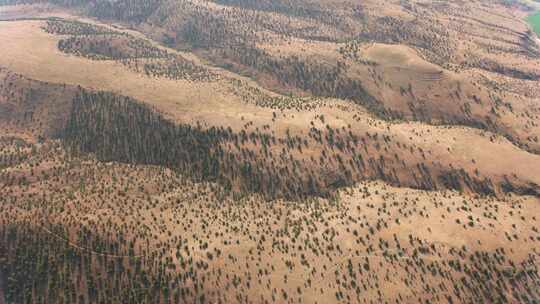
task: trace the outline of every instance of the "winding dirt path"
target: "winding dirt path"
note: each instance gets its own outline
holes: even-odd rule
[[[88,248],[80,246],[77,244],[51,231],[47,228],[39,224],[36,224],[36,227],[40,228],[43,231],[60,240],[67,242],[67,244],[71,247],[80,251],[83,251],[88,252],[94,255],[112,258],[119,258],[117,259],[126,258],[142,258],[148,256],[146,255],[118,255],[100,252],[98,252]],[[1,301],[0,304],[2,304]]]

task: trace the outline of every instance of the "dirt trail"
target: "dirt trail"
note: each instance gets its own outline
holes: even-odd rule
[[[95,255],[112,258],[142,258],[146,256],[147,255],[117,255],[99,252],[93,250],[85,247],[80,246],[76,243],[72,242],[65,238],[51,231],[47,228],[41,225],[37,224],[35,225],[45,232],[56,238],[66,242],[71,247],[80,251],[85,251]],[[0,304],[2,304],[2,302],[0,302]],[[0,295],[1,297],[1,292]]]

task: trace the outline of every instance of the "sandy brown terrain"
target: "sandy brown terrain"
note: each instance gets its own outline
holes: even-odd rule
[[[498,2],[365,1],[360,5],[346,1],[288,1],[197,0],[193,1],[147,1],[149,7],[124,9],[77,6],[28,5],[0,6],[0,205],[0,302],[27,303],[535,303],[540,297],[539,257],[540,159],[539,47],[531,43],[522,6],[506,6]],[[110,17],[101,10],[118,13]]]
[[[56,47],[57,39],[55,35],[43,33],[41,21],[8,21],[0,25],[4,30],[0,34],[8,47],[5,66],[10,70],[33,79],[55,83],[62,83],[115,92],[132,97],[149,104],[165,115],[180,123],[202,122],[206,125],[232,127],[239,132],[248,124],[253,123],[248,129],[262,128],[266,125],[275,126],[272,130],[276,136],[283,136],[287,130],[294,136],[308,133],[310,128],[323,129],[327,127],[350,129],[351,134],[378,134],[392,138],[406,145],[418,146],[418,150],[426,151],[435,157],[443,168],[458,167],[473,171],[477,169],[495,181],[505,176],[516,175],[520,184],[540,184],[539,175],[534,164],[539,161],[538,156],[521,151],[505,140],[498,139],[494,142],[495,135],[468,128],[451,128],[407,123],[395,124],[372,118],[360,107],[350,102],[336,101],[330,99],[319,101],[315,110],[283,110],[274,118],[276,110],[265,107],[258,107],[252,103],[243,101],[245,92],[249,93],[249,89],[226,89],[236,84],[227,79],[203,82],[150,77],[133,72],[117,63],[109,61],[97,61],[63,54]],[[517,163],[505,168],[498,159],[510,159],[515,159]],[[38,39],[40,47],[30,47],[24,42]],[[312,146],[313,154],[317,155],[325,147]],[[318,113],[325,113],[325,120],[317,122]],[[421,161],[415,153],[411,153],[413,163]],[[449,138],[449,143],[441,142],[442,138]],[[305,125],[309,121],[313,121],[314,125]],[[474,142],[479,145],[470,146],[469,142]],[[423,136],[426,134],[441,134],[432,136]],[[254,87],[259,90],[264,94],[264,90]],[[487,156],[483,151],[490,151]]]
[[[225,303],[238,296],[238,301],[325,303],[339,301],[364,302],[397,299],[409,303],[427,300],[437,302],[452,298],[456,301],[470,302],[469,291],[493,299],[503,297],[512,302],[512,291],[520,292],[529,287],[532,297],[539,296],[534,292],[535,275],[527,272],[536,269],[538,234],[537,230],[538,198],[510,196],[503,199],[465,197],[455,192],[428,192],[392,187],[379,182],[366,182],[341,190],[332,200],[314,199],[300,203],[283,201],[266,202],[256,195],[232,201],[217,185],[192,183],[176,173],[156,167],[135,167],[112,163],[101,164],[91,159],[67,159],[54,143],[35,147],[42,153],[4,169],[2,175],[4,204],[3,223],[20,221],[54,238],[62,239],[71,234],[69,246],[82,255],[107,257],[110,262],[118,263],[125,256],[138,256],[142,261],[161,260],[172,283],[177,276],[182,280],[181,288],[188,288],[186,299],[194,299],[204,294],[207,301]],[[91,230],[95,234],[121,243],[115,247],[99,246],[98,239],[77,232]],[[471,275],[470,270],[485,272],[481,275],[498,277],[495,282]],[[2,155],[9,155],[10,145],[3,144]],[[517,284],[507,285],[516,274],[520,278]],[[23,212],[18,205],[23,198],[27,206]],[[49,197],[47,205],[39,203],[41,197]],[[483,262],[475,261],[474,256],[482,257]],[[27,175],[23,184],[16,181]],[[511,276],[503,275],[504,271],[511,271]]]

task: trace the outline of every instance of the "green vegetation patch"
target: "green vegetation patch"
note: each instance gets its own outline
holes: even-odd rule
[[[540,38],[540,11],[538,11],[538,12],[532,15],[527,18],[528,22],[532,25],[533,29],[537,34]]]

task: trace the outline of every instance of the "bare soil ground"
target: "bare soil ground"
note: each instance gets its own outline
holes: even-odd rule
[[[45,33],[42,29],[43,21],[10,21],[0,23],[0,35],[7,47],[2,64],[11,70],[33,79],[55,83],[82,86],[86,88],[110,91],[133,97],[150,105],[177,123],[193,123],[197,121],[208,126],[229,126],[238,131],[243,129],[252,130],[269,125],[276,136],[283,136],[288,130],[291,135],[307,134],[312,126],[323,131],[327,126],[338,129],[345,127],[356,135],[379,133],[407,146],[411,145],[432,155],[443,168],[463,168],[470,172],[476,169],[495,182],[505,176],[517,176],[518,184],[540,184],[536,168],[540,167],[532,165],[539,161],[538,156],[522,151],[506,141],[490,133],[462,127],[439,127],[409,123],[390,123],[371,118],[361,107],[349,102],[324,99],[313,110],[283,109],[279,112],[269,107],[259,107],[245,98],[253,91],[258,92],[254,99],[266,94],[277,96],[262,89],[245,84],[241,86],[227,78],[206,82],[183,80],[173,80],[161,77],[151,77],[137,73],[114,61],[93,60],[61,53],[57,47],[58,36]],[[422,155],[413,152],[411,158],[403,157],[413,163],[423,161]],[[322,147],[314,146],[308,155],[320,155]],[[394,57],[394,63],[420,59],[405,59]],[[505,168],[503,160],[512,159],[512,165]],[[320,113],[324,113],[325,121],[316,123]],[[380,50],[371,49],[375,57]],[[39,48],[31,41],[38,41]],[[439,134],[430,137],[426,134]]]
[[[539,80],[540,64],[521,39],[528,28],[513,15],[514,10],[495,4],[463,3],[458,12],[455,3],[427,4],[412,0],[412,8],[399,1],[364,1],[365,12],[347,11],[349,1],[331,1],[323,22],[261,7],[245,9],[233,0],[197,1],[165,9],[170,18],[149,17],[153,22],[132,27],[75,16],[74,12],[51,6],[0,6],[0,27],[0,249],[0,283],[8,286],[6,297],[38,304],[47,298],[69,303],[527,303],[540,299],[538,268],[540,188]],[[179,51],[155,42],[188,19],[193,14],[225,21],[223,28],[236,24],[239,31],[257,19],[255,52],[265,63],[249,64],[205,48]],[[47,32],[48,20],[25,20],[55,16],[90,25],[113,31],[119,38],[87,35],[62,51],[58,44],[77,35]],[[192,174],[198,164],[187,164],[172,147],[181,141],[195,144],[183,150],[200,152],[199,159],[218,159],[216,167],[230,180]],[[350,82],[363,86],[367,95],[398,115],[397,120],[382,116],[356,96],[335,96],[336,87]],[[206,79],[170,76],[170,60],[210,75]],[[146,49],[159,48],[159,58],[116,58],[141,55],[137,48],[124,46],[142,38]],[[286,73],[281,80],[267,67],[275,65],[304,75],[301,81]],[[307,192],[315,184],[319,195],[291,197],[289,184]],[[136,156],[138,150],[159,154],[167,161]],[[359,21],[370,43],[353,37]],[[67,127],[87,127],[66,141]],[[108,114],[119,105],[133,112]],[[325,8],[311,2],[312,15]],[[155,74],[145,71],[146,64],[155,64]],[[136,142],[128,141],[140,134],[150,135]],[[143,120],[158,113],[164,120]],[[340,83],[326,73],[340,75]],[[344,23],[333,24],[337,15]]]
[[[452,191],[430,192],[391,187],[381,182],[365,182],[341,190],[332,200],[314,199],[299,203],[283,201],[266,202],[256,195],[232,201],[217,185],[192,183],[174,172],[156,167],[140,166],[136,167],[113,163],[103,164],[91,159],[66,159],[63,152],[52,143],[35,146],[40,153],[31,155],[23,162],[10,164],[2,171],[3,223],[24,223],[61,238],[69,238],[71,246],[80,252],[109,256],[111,260],[126,256],[142,256],[144,260],[162,261],[172,276],[181,278],[183,288],[192,289],[184,300],[195,299],[203,293],[208,301],[225,303],[238,296],[240,302],[294,302],[312,303],[390,301],[399,300],[408,303],[424,301],[443,302],[450,298],[458,302],[471,302],[470,293],[475,292],[496,299],[505,298],[511,302],[513,292],[523,292],[525,288],[533,288],[528,296],[537,297],[533,287],[539,282],[528,271],[537,269],[538,247],[538,198],[511,195],[503,199],[469,197]],[[122,245],[109,249],[92,243],[98,236],[120,241]],[[1,155],[9,155],[12,148],[4,143]],[[19,210],[20,200],[26,200],[26,211]],[[518,284],[508,284],[513,276],[519,276]],[[40,204],[40,197],[47,197],[47,204]],[[92,231],[93,237],[78,231]],[[494,282],[483,276],[496,276]]]

